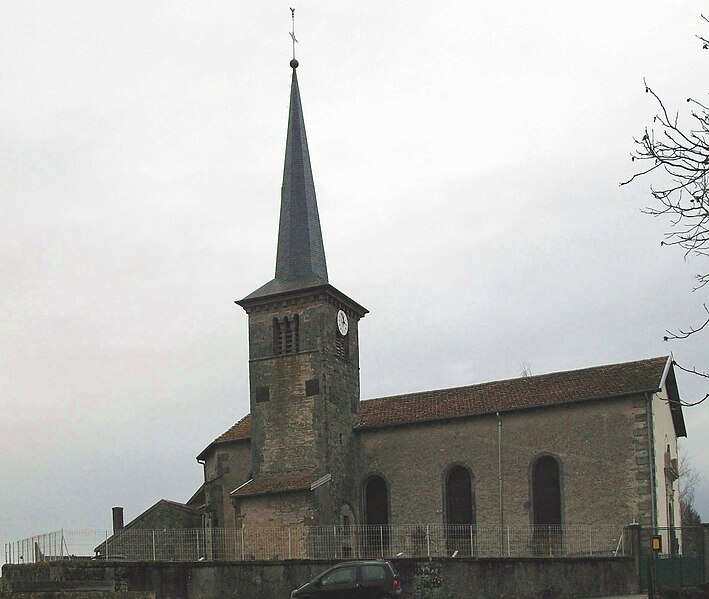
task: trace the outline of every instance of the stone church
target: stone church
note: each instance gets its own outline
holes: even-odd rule
[[[329,283],[297,77],[297,60],[293,62],[275,277],[236,303],[248,314],[250,412],[196,456],[204,471],[204,483],[186,505],[162,501],[127,526],[145,529],[143,519],[159,510],[181,510],[210,528],[268,529],[279,526],[439,524],[490,526],[535,525],[612,525],[621,529],[631,522],[659,526],[679,525],[677,438],[687,435],[671,358],[666,357],[367,400],[360,400],[359,327],[368,310]]]

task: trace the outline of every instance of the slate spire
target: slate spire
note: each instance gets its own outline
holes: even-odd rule
[[[315,287],[328,284],[328,276],[315,192],[296,71],[299,62],[294,58],[290,63],[292,70],[292,81],[283,180],[281,191],[281,204],[275,274],[273,279],[237,303],[243,306],[251,300],[282,293]]]
[[[298,62],[295,58],[289,62],[293,72],[288,119],[288,134],[286,140],[286,157],[283,169],[283,184],[281,188],[281,214],[278,230],[278,248],[276,252],[276,273],[274,278],[236,303],[243,307],[254,300],[278,294],[325,285],[329,287],[323,242],[312,171],[310,167],[310,156],[303,118],[303,107],[301,103],[296,72]]]
[[[292,69],[292,81],[283,180],[281,192],[281,204],[275,276],[277,280],[294,282],[300,279],[307,286],[328,281],[326,262],[310,160],[296,70],[299,62],[294,59],[290,62]]]

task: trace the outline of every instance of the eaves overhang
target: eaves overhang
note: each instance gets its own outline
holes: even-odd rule
[[[333,299],[347,307],[359,318],[364,317],[369,311],[360,304],[328,283],[323,283],[303,286],[297,282],[280,281],[274,279],[253,293],[240,300],[234,302],[248,312],[256,308],[263,307],[285,300],[289,300],[312,297],[321,294],[329,295]]]

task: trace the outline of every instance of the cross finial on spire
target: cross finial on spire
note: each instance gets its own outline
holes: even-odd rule
[[[291,7],[290,9],[292,18],[292,28],[291,32],[289,32],[292,39],[293,53],[293,57],[290,64],[291,68],[297,68],[299,62],[296,60],[295,45],[298,41],[295,36],[294,17],[295,9]]]

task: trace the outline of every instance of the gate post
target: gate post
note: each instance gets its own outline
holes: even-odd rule
[[[702,547],[701,545],[703,560],[703,578],[704,582],[709,581],[709,523],[701,523],[702,539]]]
[[[638,592],[642,589],[644,585],[641,579],[641,560],[643,559],[641,547],[641,526],[637,523],[633,523],[629,525],[625,529],[627,536],[627,547],[629,548],[634,561],[635,579],[638,585]]]

